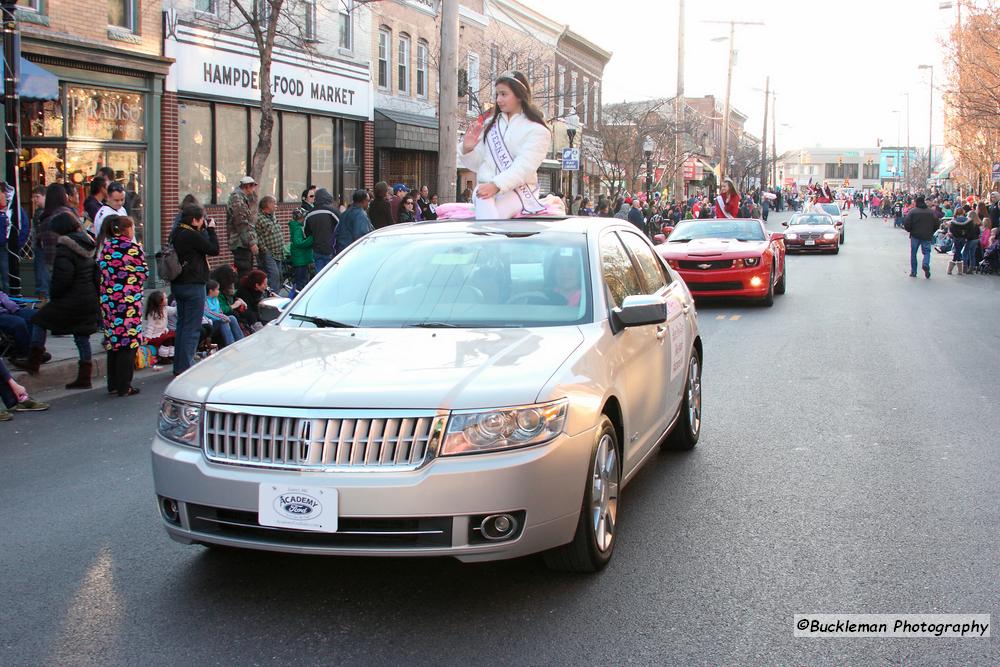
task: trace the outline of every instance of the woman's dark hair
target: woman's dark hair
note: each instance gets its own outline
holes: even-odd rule
[[[181,201],[179,209],[183,210],[184,207],[192,204],[199,205],[199,202],[196,196],[188,192]]]
[[[302,192],[300,198],[302,202],[305,202],[309,192],[313,191],[317,189],[315,185],[308,185]]]
[[[126,229],[130,228],[135,229],[135,222],[130,216],[108,215],[102,223],[101,235],[110,236],[123,236]],[[106,229],[108,234],[104,234]]]
[[[220,289],[220,284],[215,280],[209,279],[206,283],[206,291],[210,291]]]
[[[508,86],[521,103],[522,111],[529,120],[548,128],[542,112],[532,101],[530,86],[525,75],[518,71],[502,73],[495,81],[495,85],[503,84]],[[482,137],[484,143],[489,132],[497,120],[501,112],[498,104],[494,105],[493,114],[484,127]]]
[[[211,272],[210,277],[219,283],[222,291],[226,293],[237,284],[238,276],[232,265],[222,264]]]
[[[374,187],[374,199],[382,199],[387,198],[389,187],[386,181],[381,181],[376,183]]]
[[[181,213],[181,224],[185,224],[190,225],[193,220],[203,218],[205,214],[203,207],[196,204],[190,204],[183,207]]]
[[[80,222],[72,211],[62,211],[54,216],[51,220],[50,224],[50,228],[56,235],[63,236],[71,234],[81,230]]]
[[[43,217],[48,217],[52,215],[59,209],[64,207],[68,207],[69,201],[68,195],[63,184],[55,183],[49,185],[46,190],[45,197],[45,203],[43,211]]]
[[[267,279],[267,274],[260,270],[254,269],[243,276],[240,283],[244,289],[251,290],[257,285],[261,283],[266,283]]]
[[[415,200],[412,194],[408,193],[401,198],[400,202],[400,206],[404,205],[408,202],[415,206]]]
[[[107,183],[106,179],[102,176],[95,176],[91,182],[89,192],[90,196],[95,196],[101,192],[101,190],[107,187]]]
[[[166,301],[164,291],[156,290],[151,292],[147,298],[145,306],[145,311],[147,315],[153,314],[157,317],[163,317],[165,313],[165,307]]]

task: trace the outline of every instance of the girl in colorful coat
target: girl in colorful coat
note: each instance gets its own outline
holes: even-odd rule
[[[107,385],[109,393],[116,393],[121,397],[138,394],[139,390],[131,385],[135,366],[136,350],[141,343],[143,288],[147,271],[142,247],[133,239],[135,223],[128,216],[108,216],[101,227],[107,226],[107,234],[99,254],[101,319],[104,330],[104,345],[107,352]]]
[[[458,151],[459,164],[477,173],[478,184],[475,193],[475,217],[481,220],[508,219],[520,214],[536,214],[545,210],[547,206],[539,201],[537,172],[549,149],[551,142],[551,133],[540,110],[533,102],[528,79],[520,71],[502,73],[495,81],[496,104],[488,120],[481,114],[467,131]]]

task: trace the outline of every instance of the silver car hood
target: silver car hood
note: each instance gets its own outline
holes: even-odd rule
[[[201,362],[173,381],[166,393],[181,400],[239,405],[322,408],[397,409],[464,409],[532,403],[556,370],[585,339],[577,326],[527,329],[324,329],[270,326]]]

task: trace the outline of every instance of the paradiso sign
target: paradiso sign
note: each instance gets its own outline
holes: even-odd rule
[[[173,33],[164,40],[165,55],[174,59],[167,81],[167,90],[206,96],[243,100],[260,101],[262,83],[259,79],[259,61],[249,43],[229,36],[225,44],[215,43],[215,35],[194,27],[181,24],[172,26]],[[373,99],[370,72],[367,66],[316,56],[312,57],[275,48],[268,85],[272,91],[274,104],[297,109],[304,109],[367,119],[373,118]]]

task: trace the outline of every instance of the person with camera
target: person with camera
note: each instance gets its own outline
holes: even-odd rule
[[[171,292],[177,303],[177,321],[173,373],[178,376],[192,365],[201,335],[201,324],[207,296],[206,285],[209,279],[209,266],[207,257],[219,255],[220,251],[215,222],[212,218],[205,219],[204,208],[195,204],[189,204],[182,209],[181,222],[170,239],[182,268],[181,273],[171,281]]]

